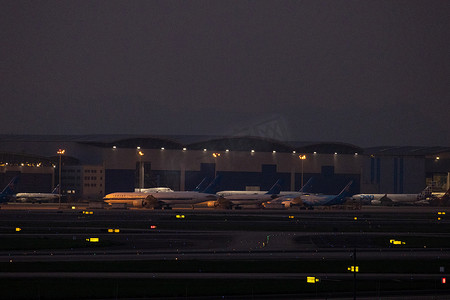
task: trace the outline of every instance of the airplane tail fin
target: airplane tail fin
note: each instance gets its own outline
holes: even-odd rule
[[[432,196],[432,191],[433,185],[428,185],[418,196],[418,200],[423,200],[428,198]]]
[[[53,189],[52,194],[60,194],[60,185],[59,184]]]
[[[206,188],[207,178],[206,176],[196,187],[193,191],[198,192],[199,192]]]
[[[214,179],[202,192],[202,193],[213,194],[217,193],[217,192],[219,189],[219,187],[222,176],[219,173]]]
[[[313,178],[312,176],[303,186],[299,191],[299,192],[304,193],[309,191],[312,186]]]
[[[19,179],[19,176],[15,176],[2,191],[0,194],[0,202],[5,202],[9,201],[10,197],[14,194],[15,186],[16,186]]]
[[[282,179],[278,179],[277,181],[266,194],[279,194],[282,188],[281,184],[283,183]]]
[[[17,185],[19,178],[19,176],[15,176],[8,184],[3,190],[1,193],[3,195],[10,195],[14,193],[15,186]]]
[[[342,196],[345,197],[349,195],[350,193],[349,194],[350,187],[353,183],[352,179],[343,189],[338,195],[338,196]]]
[[[352,179],[336,197],[329,202],[328,205],[339,205],[344,203],[346,198],[347,197],[348,197],[351,195],[349,191],[350,189],[350,187],[353,183]]]

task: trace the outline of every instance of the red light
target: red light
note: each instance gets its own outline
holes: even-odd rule
[[[154,229],[156,229],[156,227],[157,226],[153,225],[149,228]]]
[[[446,278],[444,278],[446,277],[442,278],[442,284],[446,284]]]

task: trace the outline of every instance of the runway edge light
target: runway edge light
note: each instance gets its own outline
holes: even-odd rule
[[[348,266],[348,271],[353,272],[359,272],[359,266],[350,266],[349,268]]]
[[[99,242],[99,238],[87,238],[86,241],[91,242]]]
[[[307,283],[312,283],[312,284],[316,283],[320,281],[320,279],[315,277],[309,276],[307,278]]]

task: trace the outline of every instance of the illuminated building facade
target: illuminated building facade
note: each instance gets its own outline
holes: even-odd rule
[[[132,191],[141,186],[146,188],[160,186],[165,186],[177,190],[191,190],[205,177],[213,178],[217,173],[222,175],[221,190],[268,190],[278,178],[284,179],[283,190],[299,190],[303,182],[314,176],[315,182],[311,191],[331,194],[338,193],[348,181],[353,180],[351,191],[355,193],[366,192],[413,193],[421,191],[428,181],[438,179],[443,189],[447,184],[450,167],[450,148],[441,147],[405,148],[383,147],[363,149],[355,145],[340,143],[285,142],[259,137],[164,136],[108,135],[78,136],[9,136],[0,136],[0,151],[7,153],[25,153],[36,156],[46,157],[51,161],[57,162],[56,150],[62,148],[67,150],[63,156],[62,181],[63,191],[74,198],[96,199],[107,193],[119,191]]]

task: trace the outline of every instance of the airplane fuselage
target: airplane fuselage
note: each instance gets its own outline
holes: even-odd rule
[[[358,194],[351,197],[355,200],[358,200],[366,204],[370,203],[374,205],[379,205],[383,203],[383,199],[385,199],[387,204],[389,202],[400,204],[413,204],[418,201],[424,200],[420,198],[420,194]]]
[[[299,197],[300,200],[304,205],[309,206],[321,206],[333,204],[331,202],[338,196],[334,195],[322,195],[308,194],[304,194]]]
[[[164,205],[183,204],[195,204],[207,201],[215,200],[217,198],[215,194],[211,194],[189,191],[184,192],[167,192],[151,193],[149,194],[159,202],[163,203]]]
[[[256,204],[258,205],[264,202],[266,202],[272,200],[277,195],[267,194],[253,194],[249,195],[243,194],[235,194],[237,195],[233,195],[226,197],[224,197],[225,200],[230,202],[233,205],[252,205]]]
[[[154,193],[134,192],[119,192],[113,193],[106,195],[103,199],[105,203],[112,204],[124,204],[136,206],[145,206],[147,202],[166,206],[180,204],[195,204],[207,201],[215,200],[216,198],[215,194],[211,194],[196,192],[192,192],[189,191],[185,192],[158,192]]]
[[[48,193],[18,193],[13,197],[18,201],[22,201],[23,202],[36,200],[34,201],[49,201],[53,200],[58,199],[59,195],[58,194]]]
[[[148,193],[140,192],[114,192],[116,193],[111,193],[106,195],[103,199],[105,203],[112,204],[124,204],[133,205],[134,201],[141,200],[145,200],[148,195],[150,195]]]

